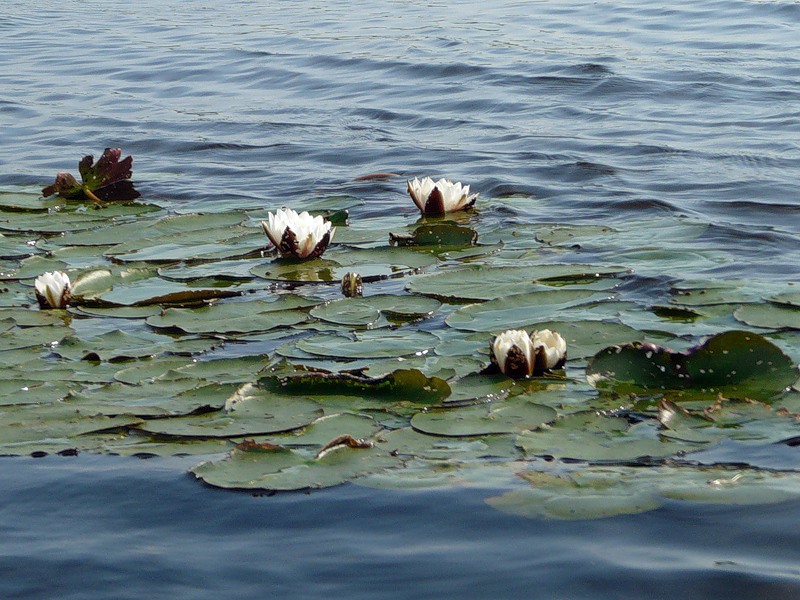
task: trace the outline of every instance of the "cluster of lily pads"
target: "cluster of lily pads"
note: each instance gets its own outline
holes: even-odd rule
[[[7,374],[0,384],[0,452],[7,454],[98,452],[143,456],[184,454],[204,457],[191,471],[209,485],[232,489],[289,490],[325,487],[345,482],[386,488],[468,485],[499,490],[489,504],[517,514],[576,519],[649,510],[669,501],[766,502],[800,497],[800,475],[793,465],[707,459],[716,448],[793,448],[800,433],[796,362],[788,354],[800,353],[800,296],[790,284],[766,290],[761,282],[674,280],[665,298],[644,303],[628,290],[652,279],[647,270],[663,270],[671,247],[682,265],[687,240],[702,232],[702,223],[666,221],[649,226],[663,259],[642,248],[642,222],[620,227],[525,223],[510,226],[493,215],[492,206],[523,206],[530,198],[488,200],[477,210],[469,187],[429,178],[409,180],[407,189],[423,218],[407,228],[397,210],[369,211],[356,196],[331,194],[309,200],[307,213],[288,210],[174,214],[134,198],[115,198],[106,187],[120,184],[96,166],[130,177],[130,164],[119,170],[120,151],[107,151],[94,167],[92,159],[81,161],[82,184],[59,174],[67,200],[0,192],[1,259],[0,358]],[[30,311],[31,286],[40,305],[60,309]],[[587,263],[574,261],[576,241]],[[633,265],[607,261],[605,253]]]

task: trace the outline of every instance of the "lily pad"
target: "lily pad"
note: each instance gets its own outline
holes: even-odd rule
[[[518,433],[524,430],[534,429],[556,418],[557,414],[554,409],[525,400],[508,399],[495,402],[485,403],[471,406],[452,408],[432,408],[416,414],[411,420],[411,427],[423,433],[433,435],[459,437],[506,433]]]
[[[444,222],[431,225],[423,225],[416,228],[410,235],[394,234],[390,233],[390,243],[400,246],[437,246],[458,247],[476,245],[479,234],[472,228]]]
[[[214,342],[210,340],[176,340],[167,336],[155,334],[151,332],[130,333],[117,329],[95,337],[82,339],[72,336],[64,338],[53,351],[60,356],[70,360],[88,360],[117,361],[142,358],[168,352],[175,354],[191,354],[206,351]]]
[[[800,330],[800,307],[793,307],[784,305],[768,304],[745,304],[740,307],[734,312],[734,316],[737,320],[750,326],[769,329],[793,329]]]
[[[26,404],[49,404],[65,398],[76,385],[65,381],[41,382],[24,381],[17,378],[0,380],[0,406],[6,406]]]
[[[395,277],[401,277],[438,262],[436,256],[404,248],[382,248],[378,248],[341,250],[337,251],[329,250],[323,258],[300,261],[288,259],[276,259],[269,263],[252,268],[251,273],[255,276],[270,280],[297,284],[310,283],[339,283],[344,275],[355,268],[361,276],[364,282],[368,282]]]
[[[235,391],[235,386],[214,384],[202,385],[193,379],[149,382],[134,386],[116,382],[84,392],[72,394],[66,403],[84,411],[89,410],[98,414],[113,416],[124,414],[146,417],[181,416],[197,412],[207,412],[220,409],[224,406],[226,399]]]
[[[639,513],[659,508],[666,500],[698,502],[722,505],[750,505],[780,502],[800,498],[800,474],[762,471],[755,469],[722,466],[708,467],[684,465],[652,467],[597,467],[562,473],[529,471],[522,474],[532,487],[514,490],[487,500],[489,504],[502,511],[531,518],[575,519],[592,519]]]
[[[230,438],[286,432],[306,426],[322,415],[322,410],[317,403],[302,398],[282,396],[250,384],[246,384],[235,393],[235,408],[225,411],[217,411],[193,416],[147,420],[139,426],[140,430],[154,434],[177,437],[222,438]],[[230,406],[232,402],[230,397],[226,402],[226,406]]]
[[[800,292],[786,292],[771,296],[767,299],[773,303],[778,305],[798,309],[800,309]]]
[[[468,305],[457,310],[447,317],[446,324],[462,330],[492,332],[526,326],[531,323],[558,318],[563,310],[594,302],[600,302],[612,299],[614,295],[607,292],[597,292],[592,290],[565,288],[561,289],[551,289],[524,294],[518,294],[479,304]]]
[[[379,294],[374,296],[345,298],[333,301],[313,308],[310,312],[311,316],[332,323],[353,326],[367,326],[376,322],[382,314],[391,319],[402,320],[410,320],[428,317],[434,313],[441,307],[441,303],[434,299],[420,296]]]
[[[232,297],[240,294],[240,290],[221,288],[196,288],[180,283],[168,281],[154,277],[145,280],[141,280],[127,284],[115,285],[113,290],[100,296],[100,300],[109,304],[121,306],[181,305],[190,306],[195,306],[210,302],[216,299]]]
[[[349,413],[337,413],[323,416],[314,421],[306,427],[280,436],[273,436],[269,441],[284,446],[293,447],[298,446],[321,447],[338,436],[345,434],[358,439],[365,439],[372,438],[381,428],[380,424],[374,419],[368,415]],[[258,437],[256,441],[264,441]]]
[[[641,340],[645,335],[640,331],[627,325],[609,320],[577,320],[573,321],[555,320],[532,322],[525,326],[530,330],[550,329],[559,333],[567,343],[567,352],[569,360],[591,357],[606,346]]]
[[[239,444],[226,459],[202,463],[192,468],[192,472],[206,483],[217,487],[238,489],[293,490],[328,487],[341,484],[363,475],[395,465],[398,461],[377,447],[353,448],[344,446],[319,458],[277,446],[266,446],[255,444]]]
[[[286,376],[271,376],[262,378],[259,382],[264,388],[278,390],[284,393],[321,396],[330,394],[339,395],[344,394],[384,398],[405,399],[417,402],[434,403],[441,401],[450,394],[450,388],[446,381],[436,377],[427,377],[417,369],[398,369],[386,375],[372,378],[342,373],[304,373]]]
[[[386,331],[379,330],[359,332],[351,336],[332,334],[323,334],[303,339],[297,342],[297,347],[305,352],[315,355],[349,358],[382,358],[421,355],[431,351],[436,345],[438,338],[430,332],[418,330],[412,331]]]
[[[582,281],[589,277],[599,279],[615,276],[626,271],[625,267],[604,267],[588,265],[564,264],[539,264],[526,266],[498,267],[479,265],[434,274],[416,278],[408,284],[407,289],[411,292],[429,296],[449,302],[485,301],[533,292],[546,289],[542,282],[565,281],[571,279]]]
[[[20,442],[31,442],[46,441],[50,439],[68,437],[137,424],[141,420],[130,415],[111,417],[100,415],[92,411],[85,412],[67,404],[58,402],[53,404],[6,406],[0,414],[0,446]]]
[[[773,398],[797,380],[798,372],[791,359],[772,343],[760,335],[742,331],[730,331],[714,336],[701,345],[684,353],[680,353],[650,344],[636,343],[610,347],[601,351],[591,359],[587,368],[587,379],[601,389],[625,393],[629,392],[662,393],[666,390],[676,390],[686,394],[703,395],[713,397],[720,393],[730,396],[746,396],[754,399],[765,400]]]
[[[197,308],[168,308],[158,315],[148,317],[146,321],[149,326],[161,329],[176,329],[187,333],[224,334],[253,333],[297,324],[307,320],[307,315],[303,312],[294,309],[306,307],[312,303],[298,296],[282,296],[278,301],[228,302]]]
[[[567,415],[556,420],[551,426],[520,434],[517,439],[517,443],[528,455],[583,460],[592,463],[633,461],[638,459],[673,456],[696,447],[688,443],[662,439],[658,434],[657,423],[643,422],[631,425],[625,419],[603,416],[593,411],[585,411]]]

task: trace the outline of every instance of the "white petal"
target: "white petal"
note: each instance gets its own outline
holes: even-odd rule
[[[452,212],[460,210],[469,205],[471,201],[477,198],[478,194],[469,195],[469,185],[464,186],[459,182],[454,182],[442,178],[435,184],[443,196],[443,203],[445,212]]]
[[[408,181],[408,190],[412,199],[421,212],[424,212],[425,206],[430,195],[436,185],[430,177],[426,176],[420,181],[416,176],[413,181]]]
[[[326,234],[330,232],[330,239],[332,239],[331,224],[319,215],[315,217],[306,211],[299,213],[291,209],[281,208],[275,214],[269,213],[267,222],[262,222],[262,226],[270,239],[275,244],[279,243],[288,228],[295,236],[297,243],[296,250],[290,255],[305,259],[311,254]]]
[[[70,280],[67,274],[61,271],[45,273],[37,277],[34,282],[35,288],[39,295],[43,297],[52,308],[63,308],[62,303],[65,292],[70,290],[71,284]]]
[[[538,331],[534,331],[531,335],[531,341],[535,353],[540,347],[544,349],[545,359],[545,363],[544,368],[550,369],[554,367],[565,358],[567,347],[566,342],[559,333],[548,329]]]
[[[522,330],[507,330],[496,337],[493,342],[492,347],[494,354],[501,372],[505,373],[506,359],[511,348],[516,346],[521,351],[528,361],[529,366],[533,366],[533,347],[531,343],[531,339],[526,331]]]

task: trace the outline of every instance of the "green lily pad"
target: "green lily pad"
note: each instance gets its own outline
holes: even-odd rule
[[[137,427],[142,431],[165,436],[211,438],[230,438],[286,432],[306,426],[322,415],[322,410],[316,402],[295,397],[282,396],[250,384],[246,384],[225,402],[229,410],[212,412],[191,416],[148,420]]]
[[[636,392],[662,393],[666,390],[677,390],[687,394],[714,397],[720,393],[729,396],[746,396],[754,399],[765,400],[773,398],[797,380],[798,372],[791,359],[775,345],[760,335],[742,331],[729,331],[712,337],[700,346],[685,353],[679,353],[649,344],[636,343],[610,347],[601,351],[591,359],[587,368],[587,378],[600,389],[613,390],[619,393]]]
[[[291,490],[331,487],[346,482],[363,475],[381,470],[396,464],[397,460],[375,446],[364,448],[343,447],[328,453],[319,458],[277,446],[266,447],[243,444],[234,449],[227,458],[218,461],[204,462],[192,468],[192,472],[206,483],[213,486],[232,489]]]
[[[426,434],[409,427],[403,427],[381,433],[376,442],[387,451],[403,459],[404,463],[413,459],[423,459],[447,464],[451,467],[458,463],[483,462],[490,459],[500,459],[519,458],[519,451],[514,444],[515,435],[498,434],[460,438]]]
[[[768,298],[768,301],[778,305],[796,309],[800,308],[800,292],[787,292],[776,294]]]
[[[376,322],[383,313],[391,319],[404,320],[410,320],[428,317],[434,313],[441,307],[441,303],[434,299],[420,296],[379,294],[374,296],[345,298],[337,300],[316,307],[309,312],[313,317],[332,323],[353,326],[367,326]]]
[[[540,321],[558,318],[565,309],[600,301],[610,300],[614,295],[607,292],[597,292],[593,290],[562,288],[515,295],[478,304],[468,305],[457,310],[447,317],[446,322],[449,326],[464,330],[490,332],[516,328]]]
[[[147,332],[128,333],[117,329],[98,336],[86,339],[79,339],[73,335],[64,339],[52,350],[60,356],[70,360],[88,360],[117,361],[142,358],[166,352],[188,354],[200,353],[209,349],[213,345],[213,340],[176,340],[170,337]]]
[[[394,234],[390,233],[390,242],[399,246],[437,246],[458,247],[476,245],[479,234],[472,228],[458,225],[454,223],[443,222],[432,225],[423,225],[418,227],[409,235]]]
[[[673,295],[669,303],[692,307],[707,306],[718,304],[745,303],[755,302],[760,300],[763,292],[757,288],[735,282],[684,282],[680,285],[674,287],[672,291]]]
[[[623,467],[597,467],[590,470],[573,474],[557,474],[542,472],[527,472],[522,475],[531,483],[531,488],[515,489],[486,500],[489,505],[503,512],[528,518],[538,518],[564,520],[584,520],[647,512],[659,508],[663,503],[651,487],[640,486],[633,477],[622,478],[630,470]]]
[[[87,391],[72,394],[66,403],[82,410],[90,410],[98,414],[113,416],[124,414],[146,417],[180,416],[202,411],[218,410],[224,406],[227,398],[235,391],[235,385],[221,385],[217,384],[199,385],[197,380],[191,379],[147,382],[136,386],[115,382]]]
[[[358,439],[365,439],[374,437],[382,427],[375,419],[367,415],[350,413],[336,413],[320,417],[304,428],[277,436],[273,436],[266,441],[288,447],[305,446],[319,448],[339,435],[346,434]],[[256,441],[265,441],[260,438],[256,438]]]
[[[703,467],[684,465],[652,467],[596,467],[563,473],[529,471],[522,474],[532,487],[514,490],[487,500],[490,505],[502,511],[531,518],[568,519],[593,519],[645,512],[659,508],[665,500],[695,502],[723,505],[754,505],[796,500],[800,495],[800,474],[762,471],[755,469],[727,467]]]
[[[574,279],[582,281],[589,277],[599,279],[615,276],[626,271],[625,267],[604,267],[588,265],[562,264],[533,265],[506,267],[495,267],[484,265],[477,265],[415,278],[407,285],[407,289],[414,293],[430,296],[448,302],[484,301],[504,298],[511,295],[519,295],[546,289],[541,283]]]
[[[65,270],[68,265],[65,261],[43,256],[34,255],[19,261],[17,265],[13,268],[3,270],[0,274],[0,281],[11,280],[32,280],[43,273],[52,271]]]
[[[779,442],[800,434],[800,425],[794,415],[775,410],[771,406],[757,402],[725,399],[718,399],[701,413],[688,411],[663,399],[659,405],[659,419],[664,427],[660,434],[668,438],[700,443],[715,443],[727,439],[742,443],[766,444]]]
[[[644,422],[631,425],[625,419],[602,416],[593,411],[585,411],[567,415],[556,420],[551,426],[520,434],[517,439],[517,444],[528,455],[584,460],[592,463],[603,462],[620,462],[648,458],[673,456],[680,452],[696,448],[689,443],[663,439],[659,436],[656,423]]]
[[[751,326],[769,329],[796,329],[800,330],[800,307],[792,307],[784,305],[766,304],[746,304],[741,306],[733,313],[735,318],[739,321]]]
[[[230,302],[195,308],[168,308],[158,315],[148,317],[146,323],[152,327],[169,330],[176,329],[187,333],[224,334],[251,333],[298,324],[307,320],[307,315],[303,312],[294,309],[305,307],[312,303],[298,296],[281,296],[279,300],[273,301]]]
[[[529,330],[536,330],[549,329],[557,332],[563,337],[567,344],[567,353],[570,360],[590,357],[609,345],[622,344],[642,339],[644,335],[641,331],[627,325],[613,321],[587,320],[566,321],[562,320],[549,320],[545,321],[532,322],[525,326]]]
[[[380,247],[364,249],[357,248],[329,250],[322,258],[311,260],[276,259],[269,263],[252,268],[251,273],[255,276],[270,280],[297,284],[310,283],[339,283],[346,273],[355,269],[361,276],[364,283],[388,278],[404,276],[438,262],[437,258],[433,255],[404,248],[392,248]]]
[[[18,378],[0,380],[0,406],[5,406],[27,404],[49,404],[65,398],[76,385],[66,381],[40,382],[22,381]]]
[[[572,244],[579,240],[599,238],[604,239],[617,231],[609,226],[593,225],[554,225],[541,230],[536,233],[536,240],[544,244],[551,245],[555,245]]]
[[[99,415],[91,411],[86,412],[64,403],[57,402],[51,404],[7,406],[0,413],[0,446],[4,446],[12,443],[46,441],[50,439],[68,437],[138,424],[140,420],[130,415],[122,415],[114,417]]]
[[[160,314],[162,307],[150,305],[152,306],[114,306],[108,307],[86,306],[74,306],[69,309],[72,313],[86,316],[104,318],[135,319],[145,319],[148,317]]]
[[[0,352],[28,348],[34,348],[51,347],[57,344],[63,339],[73,333],[72,329],[68,327],[51,326],[51,327],[14,328],[0,333]],[[0,362],[2,358],[0,355]]]
[[[286,376],[269,376],[259,380],[260,385],[268,389],[279,390],[283,393],[320,396],[329,394],[342,395],[374,396],[385,399],[405,399],[417,402],[434,403],[440,402],[450,394],[450,388],[446,381],[436,377],[427,377],[417,369],[398,369],[386,375],[372,378],[340,373],[304,373]]]
[[[323,334],[302,339],[297,342],[297,347],[303,351],[315,355],[349,358],[382,358],[420,355],[431,351],[439,339],[433,334],[426,331],[386,331],[378,330],[359,332],[349,336],[333,334]]]
[[[193,265],[182,264],[175,266],[162,267],[158,269],[159,276],[167,280],[188,282],[211,279],[216,280],[225,280],[237,282],[249,281],[255,278],[250,272],[256,263],[252,258],[243,260],[221,260]]]
[[[147,306],[159,304],[164,305],[199,305],[216,299],[237,296],[241,292],[235,289],[219,288],[194,288],[182,283],[168,281],[155,277],[146,279],[133,282],[115,285],[113,290],[100,296],[99,299],[106,303],[121,306]]]
[[[8,219],[0,219],[0,230],[14,232],[33,234],[53,234],[90,229],[104,224],[106,216],[94,211],[86,211],[60,212],[52,214],[46,213],[23,213],[15,215]]]
[[[524,430],[533,429],[555,419],[557,414],[554,409],[525,400],[508,399],[500,401],[456,408],[433,408],[416,414],[411,420],[412,427],[420,432],[433,435],[458,437],[505,433],[518,433]]]

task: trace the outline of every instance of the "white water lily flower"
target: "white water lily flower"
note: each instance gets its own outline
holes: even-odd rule
[[[473,206],[479,194],[469,194],[469,185],[464,186],[459,182],[454,183],[441,177],[436,183],[429,177],[424,177],[421,181],[415,177],[413,181],[408,180],[408,192],[423,215],[442,215],[446,213],[467,209]]]
[[[41,308],[65,308],[71,299],[71,283],[67,274],[61,271],[54,271],[45,273],[37,277],[34,282],[35,288],[35,294]]]
[[[531,335],[531,340],[536,356],[536,369],[541,371],[561,368],[566,361],[567,346],[565,340],[558,332],[547,329],[539,331],[534,331]]]
[[[502,373],[514,378],[528,377],[532,371],[533,347],[528,333],[523,330],[508,330],[495,337],[490,346],[490,352],[492,361]]]
[[[549,330],[535,331],[529,336],[525,330],[508,330],[495,337],[490,346],[490,353],[492,362],[503,373],[513,378],[522,378],[534,375],[539,375],[546,371],[563,367],[566,360],[566,341],[557,333]]]
[[[306,211],[299,213],[291,209],[282,208],[273,213],[268,213],[268,221],[261,222],[264,232],[283,257],[298,258],[317,258],[322,255],[333,237],[335,230],[322,216],[313,217]]]

